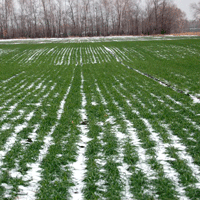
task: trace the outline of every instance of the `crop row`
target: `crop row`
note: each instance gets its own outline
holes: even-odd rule
[[[33,50],[21,51],[22,57],[18,59],[19,55],[15,57],[9,57],[10,60],[2,60],[8,65],[16,64],[19,68],[18,72],[14,75],[10,71],[11,76],[0,82],[0,113],[0,197],[11,199],[136,199],[197,199],[200,194],[200,157],[198,153],[199,147],[199,104],[192,101],[190,97],[162,85],[147,76],[143,75],[145,67],[137,67],[137,61],[133,62],[128,52],[129,45],[121,48],[114,44],[109,45],[86,47],[56,48],[44,47]],[[76,60],[76,51],[80,57],[82,51],[82,64],[80,59],[69,64],[62,57],[69,57],[71,51],[72,59]],[[104,56],[105,62],[92,63],[91,61],[98,60],[94,53],[99,48],[98,55]],[[136,70],[126,67],[128,65]],[[156,70],[151,72],[156,74]]]

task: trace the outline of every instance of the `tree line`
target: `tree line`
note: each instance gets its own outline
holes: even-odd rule
[[[86,36],[97,36],[120,35],[137,35],[166,34],[182,32],[184,28],[186,19],[185,14],[170,0],[146,0],[145,5],[143,5],[137,0],[0,0],[0,38],[14,38],[27,37],[31,38],[50,37]]]

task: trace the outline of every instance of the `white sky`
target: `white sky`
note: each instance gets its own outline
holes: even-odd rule
[[[200,2],[200,0],[174,0],[174,2],[177,6],[179,8],[186,13],[188,19],[191,20],[193,19],[193,15],[191,10],[190,8],[190,4],[192,3],[196,3]]]
[[[190,8],[190,4],[192,3],[196,3],[200,2],[200,0],[172,0],[177,6],[179,8],[186,13],[186,16],[188,20],[192,20],[193,19],[193,15],[191,10]],[[144,6],[144,2],[146,2],[146,0],[141,0],[141,1]]]
[[[191,2],[192,3],[196,3],[200,2],[200,0],[170,0],[173,2],[177,5],[178,9],[179,8],[186,13],[186,16],[188,20],[193,20],[193,16],[192,11],[190,7]],[[147,0],[138,0],[139,3],[140,1],[143,6],[146,1]],[[13,0],[15,1],[17,0]]]

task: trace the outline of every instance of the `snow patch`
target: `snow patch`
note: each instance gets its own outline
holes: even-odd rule
[[[99,104],[97,103],[93,101],[93,102],[90,103],[94,106],[97,106]]]
[[[87,144],[88,142],[92,140],[87,137],[87,134],[89,131],[87,124],[87,120],[88,120],[86,111],[85,107],[87,104],[85,93],[83,91],[83,84],[84,80],[82,72],[81,75],[81,85],[82,105],[82,109],[80,109],[81,120],[86,123],[78,126],[79,127],[81,131],[80,140],[77,145],[78,147],[78,154],[77,161],[72,164],[69,165],[72,171],[72,178],[75,185],[76,186],[71,187],[70,190],[70,194],[73,200],[79,200],[84,199],[83,193],[82,189],[83,190],[85,186],[84,182],[83,182],[86,171],[86,163],[85,165],[86,159],[85,155]]]
[[[11,128],[11,124],[7,123],[6,123],[2,125],[1,129],[2,131],[9,130]]]
[[[29,185],[27,186],[19,186],[20,189],[22,194],[18,195],[17,199],[24,200],[28,198],[31,199],[36,199],[36,192],[38,191],[39,187],[39,181],[41,181],[41,174],[42,168],[40,167],[41,163],[47,154],[50,147],[50,146],[54,144],[53,141],[52,135],[58,125],[62,115],[65,103],[65,101],[70,91],[74,77],[74,74],[71,80],[71,82],[64,96],[62,101],[60,103],[60,107],[58,111],[57,112],[57,121],[54,126],[52,126],[50,131],[47,136],[45,136],[44,140],[44,144],[40,150],[40,152],[37,161],[34,163],[28,164],[26,165],[30,168],[27,172],[26,175],[21,178],[25,181],[29,181]],[[33,134],[33,137],[35,137],[35,134]],[[36,129],[38,128],[36,127],[35,127]]]
[[[190,95],[190,96],[192,99],[194,104],[199,103],[200,103],[200,97],[197,97],[197,95],[193,96],[195,95]]]
[[[175,187],[175,189],[178,193],[178,196],[181,198],[179,199],[184,199],[186,200],[190,198],[186,197],[184,188],[180,182],[179,175],[175,170],[175,169],[171,167],[171,165],[166,161],[172,161],[176,160],[170,157],[166,154],[166,148],[169,147],[169,144],[163,143],[160,138],[158,133],[156,133],[147,119],[141,118],[148,130],[151,134],[150,135],[151,140],[155,141],[156,143],[155,152],[157,156],[157,161],[164,166],[163,167],[165,177],[171,180]]]

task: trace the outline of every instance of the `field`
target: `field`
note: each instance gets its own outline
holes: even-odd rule
[[[56,40],[22,41],[0,42],[0,199],[70,199],[74,200],[91,199],[129,200],[133,199],[144,200],[151,199],[176,200],[200,199],[200,54],[200,39],[196,37],[191,38],[181,37],[176,39],[170,38],[141,39],[141,41],[110,40],[88,41],[71,40],[66,42]]]

